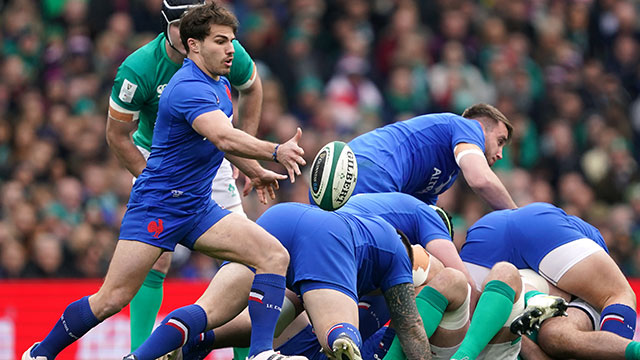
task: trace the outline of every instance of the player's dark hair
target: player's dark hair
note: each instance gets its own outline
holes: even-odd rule
[[[436,212],[444,223],[447,229],[452,240],[453,240],[454,236],[454,230],[452,220],[452,216],[442,208],[439,207],[434,205],[429,205],[432,209],[436,211]]]
[[[396,229],[396,231],[400,237],[401,240],[407,251],[410,261],[410,262],[413,267],[414,259],[413,252],[411,244],[408,238],[400,229]]]
[[[491,105],[483,103],[479,103],[471,106],[469,108],[465,109],[461,116],[468,119],[474,119],[479,120],[479,118],[488,118],[493,120],[496,125],[500,122],[504,123],[506,127],[508,132],[508,136],[507,140],[511,139],[513,131],[513,126],[506,116],[496,108]]]
[[[225,8],[214,2],[202,6],[199,6],[191,9],[184,13],[180,22],[180,30],[181,40],[188,54],[189,48],[187,41],[190,38],[202,41],[210,34],[210,29],[211,25],[217,25],[228,26],[232,28],[234,33],[238,30],[238,21],[234,14]]]

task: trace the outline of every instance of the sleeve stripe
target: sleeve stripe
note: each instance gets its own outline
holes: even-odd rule
[[[111,98],[109,98],[109,109],[108,113],[110,117],[116,120],[126,122],[130,122],[135,121],[139,119],[139,111],[132,111],[124,108],[119,105]]]
[[[251,75],[249,79],[244,83],[240,85],[234,86],[238,91],[242,91],[247,89],[252,86],[255,81],[257,77],[257,69],[255,63],[253,63],[253,66]]]
[[[485,157],[483,152],[478,149],[468,149],[462,151],[456,156],[455,160],[459,167],[460,165],[460,160],[465,156],[470,154],[474,154],[482,156],[484,159]]]

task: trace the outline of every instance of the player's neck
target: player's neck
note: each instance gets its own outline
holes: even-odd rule
[[[171,46],[167,40],[165,40],[165,47],[167,54],[170,59],[170,60],[179,65],[181,65],[186,56],[187,55],[185,55],[181,53]]]
[[[219,74],[215,74],[209,71],[206,67],[203,59],[202,56],[198,54],[194,54],[190,53],[187,57],[188,58],[194,62],[198,68],[211,78],[216,81],[219,81],[220,77],[220,75]]]

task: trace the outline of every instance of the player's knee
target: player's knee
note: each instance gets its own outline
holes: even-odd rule
[[[464,274],[458,270],[451,268],[444,268],[428,285],[437,290],[449,300],[449,308],[457,308],[466,300],[468,289],[467,280]]]
[[[266,271],[267,272],[284,273],[289,263],[289,254],[282,244],[272,237],[273,241],[270,241],[268,246],[261,248],[257,259],[255,259],[256,263],[256,270]]]
[[[499,280],[507,284],[516,291],[521,288],[521,283],[522,283],[519,272],[515,266],[509,263],[505,262],[499,262],[493,266],[488,277],[487,278],[486,283],[492,280]]]

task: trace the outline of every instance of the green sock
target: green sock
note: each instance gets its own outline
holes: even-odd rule
[[[246,360],[249,354],[249,348],[233,348],[234,355],[233,358],[235,360]]]
[[[152,269],[148,274],[142,286],[134,297],[130,303],[130,316],[131,338],[131,351],[136,350],[150,335],[155,323],[157,315],[161,305],[163,297],[163,283],[166,275],[161,272]]]
[[[504,282],[496,280],[492,280],[486,286],[479,300],[472,318],[470,326],[460,347],[451,359],[460,359],[471,360],[476,358],[489,342],[502,327],[509,317],[512,311],[515,295],[515,291]]]
[[[525,305],[525,309],[528,304],[529,299],[537,295],[545,295],[545,293],[536,290],[532,290],[527,292],[526,292],[524,297]]]
[[[426,286],[419,294],[416,298],[416,304],[424,325],[425,331],[428,337],[432,336],[438,326],[449,303],[447,299],[438,291],[430,286]],[[387,360],[406,360],[406,357],[402,350],[400,342],[396,335],[384,359]]]
[[[636,360],[640,359],[640,342],[633,341],[626,347],[625,352],[625,359],[630,360]]]

